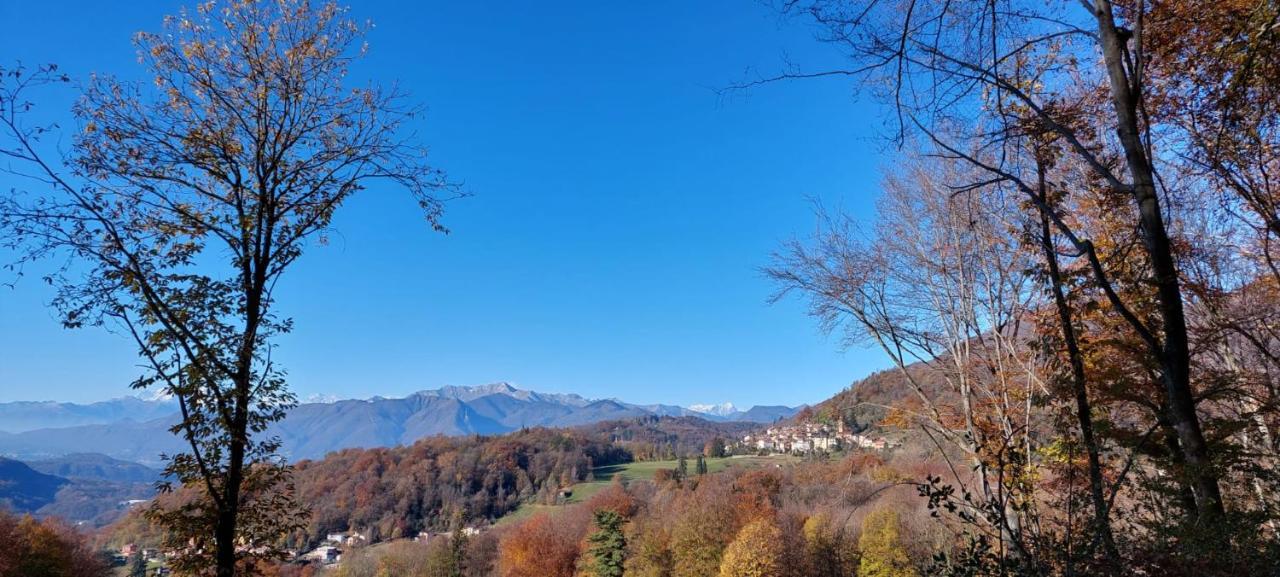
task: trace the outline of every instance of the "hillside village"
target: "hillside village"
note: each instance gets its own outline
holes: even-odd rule
[[[831,452],[856,448],[884,450],[890,447],[889,441],[882,437],[875,437],[851,432],[845,425],[843,421],[839,421],[835,427],[826,424],[813,422],[767,428],[763,433],[749,434],[742,437],[741,443],[744,449],[768,453],[805,454],[817,452]]]

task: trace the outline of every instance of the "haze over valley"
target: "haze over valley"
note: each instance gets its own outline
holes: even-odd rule
[[[745,410],[719,410],[709,413],[671,405],[636,405],[613,399],[593,400],[572,394],[546,394],[516,388],[506,382],[471,387],[453,386],[421,391],[403,398],[378,397],[299,404],[264,433],[281,439],[280,455],[290,461],[319,458],[338,449],[408,445],[421,438],[436,435],[495,435],[532,427],[566,427],[645,416],[688,416],[714,421],[769,423],[793,416],[801,407],[758,406]],[[177,402],[171,399],[142,400],[133,396],[94,403],[22,402],[0,403],[0,455],[23,460],[55,458],[74,453],[97,453],[154,467],[163,467],[162,456],[182,451],[184,442],[167,431],[179,420]]]

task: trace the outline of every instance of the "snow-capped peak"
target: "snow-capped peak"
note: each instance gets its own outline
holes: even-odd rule
[[[167,402],[173,400],[174,396],[170,390],[166,387],[157,386],[157,387],[140,390],[133,396],[139,399],[150,402]]]
[[[301,400],[301,403],[308,404],[330,404],[338,402],[341,398],[335,395],[331,394],[316,393],[308,396]]]
[[[739,412],[732,402],[725,402],[720,404],[698,404],[690,405],[687,409],[700,413],[718,416],[727,416]]]

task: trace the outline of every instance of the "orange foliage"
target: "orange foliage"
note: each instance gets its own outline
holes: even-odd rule
[[[587,506],[591,511],[610,510],[625,518],[633,517],[638,510],[638,505],[634,497],[628,493],[621,481],[620,477],[615,476],[609,486],[602,490],[587,501]]]
[[[18,519],[0,510],[0,575],[56,577],[106,577],[110,571],[75,530],[52,520],[39,521],[28,515]]]
[[[579,555],[579,543],[583,533],[582,528],[575,528],[569,514],[553,517],[546,514],[539,514],[516,526],[505,538],[499,547],[499,572],[502,577],[570,577],[574,576],[575,562]]]

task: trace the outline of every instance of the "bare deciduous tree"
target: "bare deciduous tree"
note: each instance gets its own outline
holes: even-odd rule
[[[1158,366],[1166,417],[1177,436],[1177,449],[1196,502],[1196,514],[1212,520],[1224,512],[1218,480],[1220,472],[1204,436],[1191,383],[1190,347],[1181,280],[1159,190],[1146,100],[1148,64],[1142,26],[1143,4],[1117,6],[1108,0],[1055,4],[1008,1],[974,2],[911,0],[901,4],[875,1],[813,0],[783,2],[784,11],[807,15],[822,27],[822,39],[843,48],[854,64],[853,69],[786,73],[742,83],[739,88],[787,79],[830,75],[869,76],[882,80],[878,90],[896,109],[898,133],[921,132],[946,156],[968,162],[985,173],[973,183],[952,183],[958,187],[991,186],[1019,191],[1039,210],[1046,212],[1058,234],[1091,263],[1090,270],[1114,311],[1125,320]],[[1062,140],[1061,150],[1086,178],[1099,180],[1116,195],[1126,195],[1145,251],[1145,276],[1159,305],[1154,318],[1143,318],[1115,290],[1092,240],[1073,227],[1070,217],[1037,202],[1035,163],[1029,161],[1025,139],[1028,120]],[[1097,119],[1082,126],[1075,120],[1082,100]]]
[[[64,255],[72,265],[49,277],[58,289],[55,304],[67,326],[108,325],[132,335],[149,370],[133,386],[158,387],[178,400],[182,419],[172,430],[187,441],[190,451],[171,456],[166,470],[196,496],[174,509],[153,508],[153,518],[169,526],[169,543],[185,553],[174,564],[190,572],[214,567],[219,577],[236,575],[237,563],[273,553],[278,537],[297,525],[297,511],[288,486],[288,470],[274,455],[279,442],[261,435],[293,402],[283,371],[272,359],[273,339],[293,326],[275,312],[275,286],[312,240],[322,238],[338,206],[377,180],[406,189],[417,199],[430,225],[439,231],[442,202],[456,192],[427,163],[411,132],[415,109],[404,107],[402,93],[373,86],[351,88],[346,80],[348,65],[363,52],[364,26],[356,23],[334,2],[317,5],[301,0],[233,0],[205,3],[166,19],[165,33],[136,35],[140,59],[152,73],[152,88],[99,76],[89,82],[75,111],[82,127],[64,164],[47,159],[38,142],[48,128],[27,124],[24,90],[58,78],[50,67],[28,74],[21,68],[6,71],[0,108],[11,171],[34,176],[40,187],[0,196],[0,225],[7,245],[27,260]]]
[[[957,173],[958,163],[922,157],[887,177],[874,231],[863,234],[851,217],[820,212],[820,227],[813,240],[792,242],[765,272],[781,285],[777,299],[795,290],[809,300],[811,313],[828,329],[843,328],[850,340],[873,342],[891,358],[913,394],[913,401],[897,410],[906,412],[903,423],[922,426],[927,433],[964,452],[975,475],[953,473],[963,492],[977,495],[970,514],[984,520],[999,551],[1032,560],[1029,549],[1036,546],[1026,525],[1035,522],[1036,497],[1024,483],[1039,403],[1032,401],[1044,393],[1043,359],[1029,343],[1034,333],[1026,322],[1038,299],[1028,272],[1035,258],[1022,247],[1019,225],[1005,220],[1008,199],[976,190],[952,195],[948,183],[965,177]],[[908,369],[914,363],[925,370]]]

